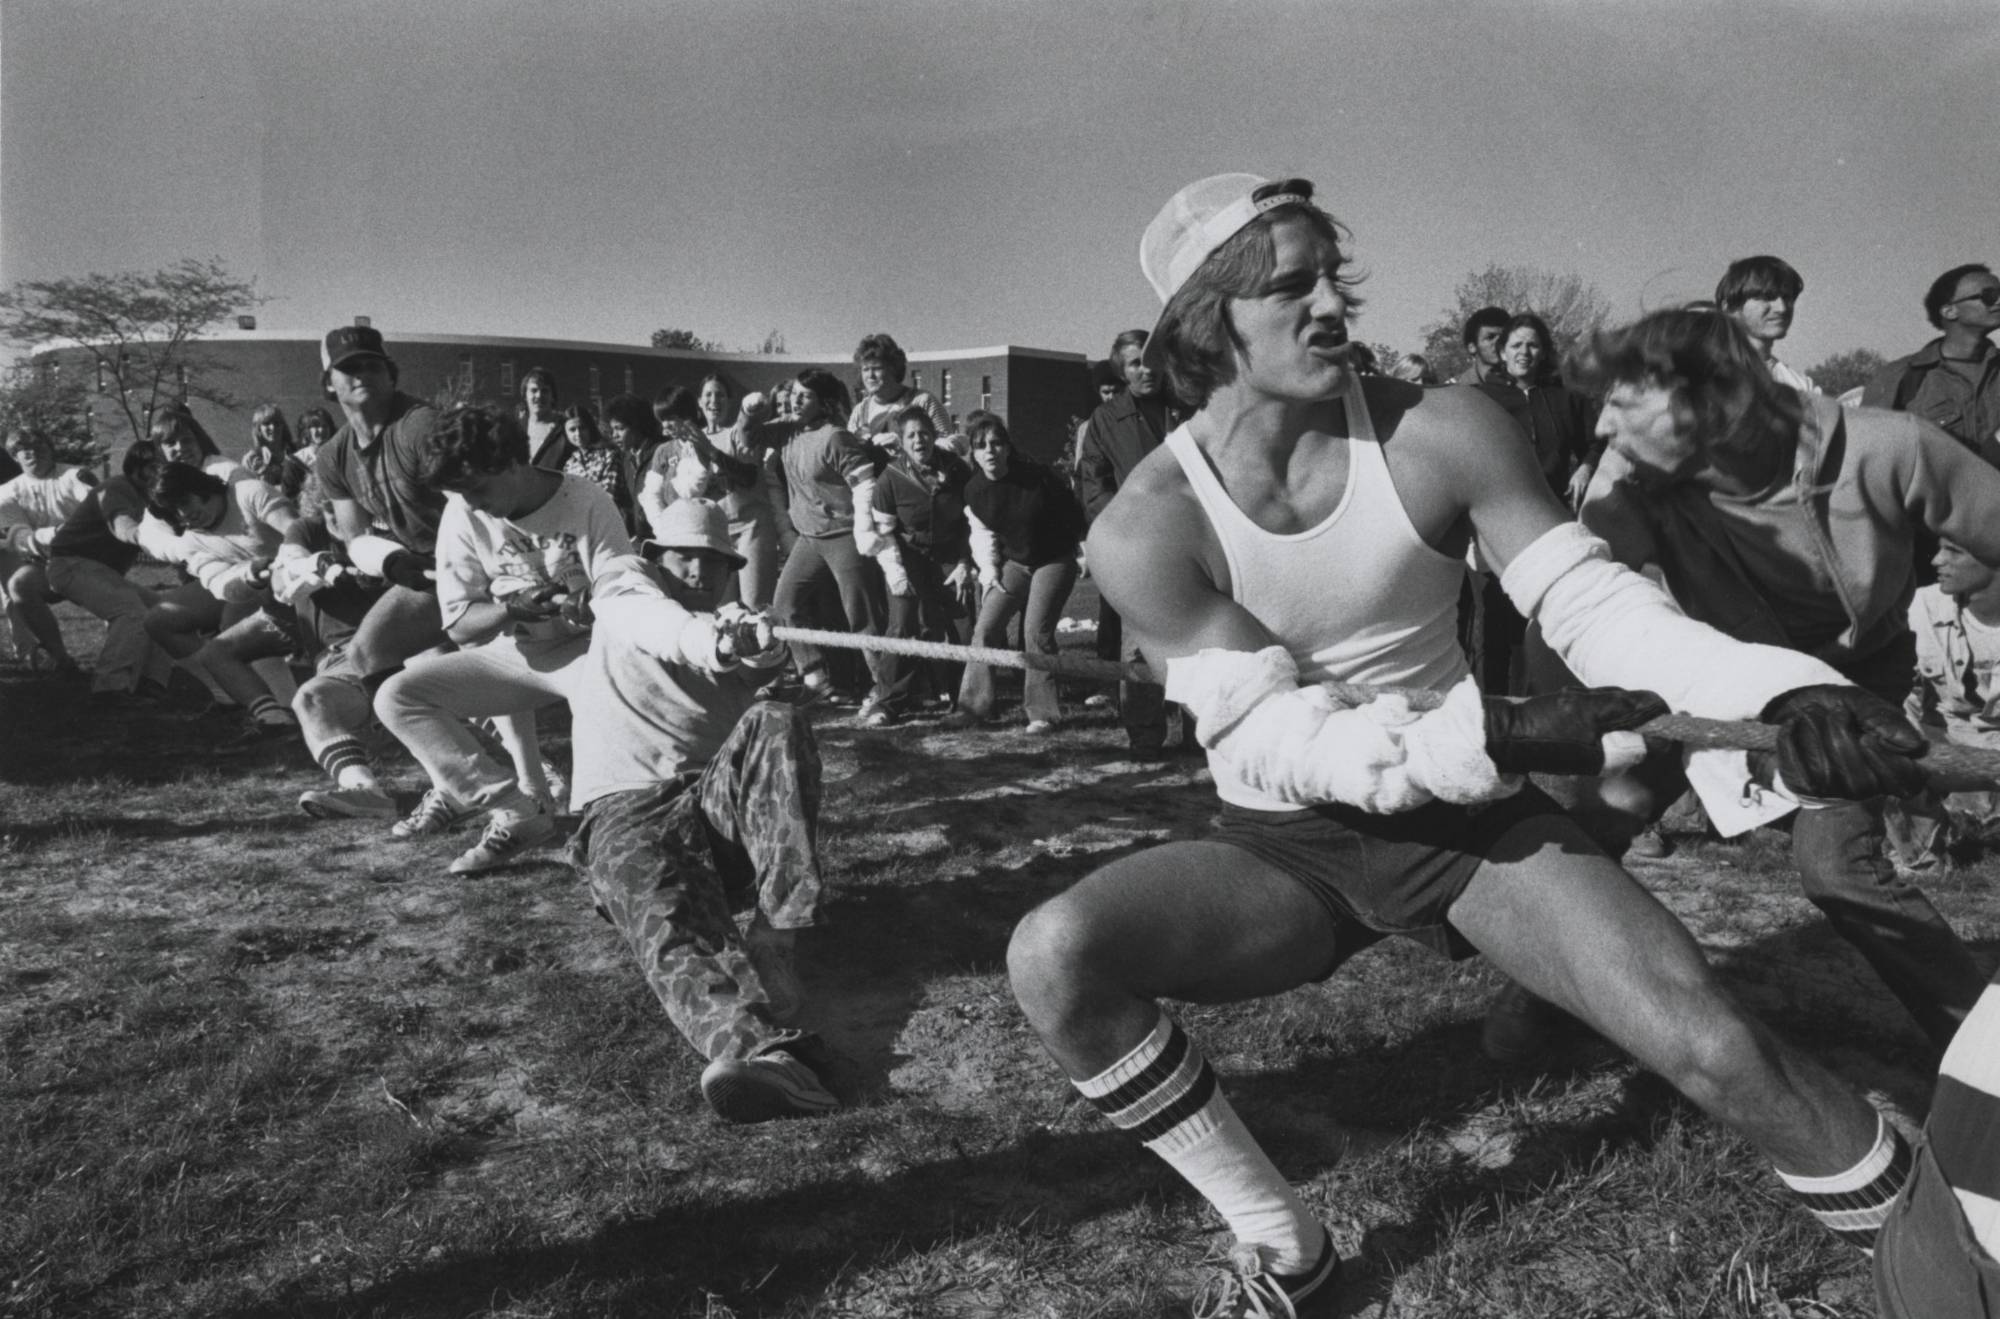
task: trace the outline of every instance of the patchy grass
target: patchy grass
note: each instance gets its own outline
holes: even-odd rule
[[[1101,715],[1032,741],[1017,730],[947,735],[921,723],[870,734],[826,717],[828,923],[800,952],[846,1108],[825,1120],[736,1130],[709,1118],[695,1087],[699,1069],[556,853],[470,881],[443,873],[461,839],[394,845],[374,825],[307,822],[291,805],[317,774],[298,752],[218,753],[227,723],[159,713],[113,723],[50,680],[0,674],[7,753],[0,797],[0,1313],[23,1316],[1128,1316],[1173,1314],[1223,1234],[1192,1195],[1076,1100],[1012,1006],[1001,959],[1018,916],[1109,857],[1204,830],[1213,797],[1194,761],[1132,762]],[[1246,1118],[1356,1259],[1345,1313],[1408,1316],[1574,1315],[1859,1316],[1872,1312],[1863,1264],[1793,1210],[1760,1159],[1599,1041],[1577,1038],[1543,1071],[1510,1073],[1484,1062],[1475,1043],[1492,972],[1387,944],[1359,956],[1331,981],[1257,1004],[1183,1009]],[[1920,1111],[1931,1060],[1893,1002],[1798,894],[1781,838],[1727,846],[1691,837],[1641,876],[1702,937],[1740,997],[1849,1076]],[[1941,907],[1987,956],[2000,932],[1991,863],[1931,887]],[[559,720],[547,745],[566,760]]]

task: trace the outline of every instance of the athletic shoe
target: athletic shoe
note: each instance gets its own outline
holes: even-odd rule
[[[896,713],[872,696],[864,700],[857,713],[859,726],[866,728],[881,728],[890,726],[896,722]]]
[[[1624,856],[1636,860],[1654,860],[1666,858],[1671,852],[1671,846],[1657,828],[1649,828],[1633,838],[1627,847]]]
[[[362,818],[396,819],[397,811],[394,801],[379,788],[366,787],[310,789],[302,793],[298,800],[299,807],[306,815],[317,819]]]
[[[1028,722],[1025,726],[1025,732],[1032,736],[1039,736],[1053,732],[1056,726],[1053,720],[1035,719]]]
[[[1192,1319],[1304,1319],[1333,1313],[1333,1300],[1340,1274],[1340,1259],[1329,1235],[1324,1237],[1320,1260],[1306,1275],[1280,1275],[1265,1268],[1264,1251],[1256,1246],[1239,1246],[1231,1253],[1229,1271],[1210,1276],[1192,1302]]]
[[[725,1121],[743,1125],[782,1118],[815,1116],[837,1109],[840,1101],[828,1091],[811,1068],[788,1051],[776,1050],[745,1059],[720,1059],[710,1063],[701,1076],[701,1091],[713,1111]]]
[[[789,1024],[795,1020],[803,1005],[804,993],[795,965],[795,931],[773,929],[760,913],[752,922],[745,934],[745,948],[766,994],[768,1011],[773,1020],[781,1024]]]
[[[1565,1013],[1510,980],[1490,1003],[1482,1030],[1481,1049],[1490,1060],[1505,1065],[1521,1065],[1535,1060],[1549,1049],[1555,1029]]]
[[[481,813],[479,807],[460,807],[455,805],[439,790],[434,787],[427,790],[416,808],[391,828],[392,837],[406,839],[438,835],[452,831]]]
[[[1112,704],[1112,699],[1107,693],[1099,692],[1087,696],[1083,703],[1085,707],[1094,709],[1105,708]]]
[[[455,859],[449,868],[449,873],[459,875],[479,873],[507,863],[548,840],[557,831],[554,814],[538,809],[534,815],[495,814],[486,827],[478,843]]]

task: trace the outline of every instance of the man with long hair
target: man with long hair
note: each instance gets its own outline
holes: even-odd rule
[[[1630,728],[1669,708],[1740,719],[1780,704],[1783,782],[1814,797],[1865,798],[1912,778],[1922,741],[1889,706],[1797,650],[1740,643],[1681,614],[1655,584],[1608,560],[1603,543],[1569,519],[1499,407],[1471,389],[1436,390],[1352,372],[1346,318],[1356,304],[1340,228],[1312,202],[1311,183],[1235,174],[1200,180],[1172,198],[1141,240],[1142,267],[1166,306],[1146,348],[1195,415],[1139,466],[1090,533],[1090,562],[1169,694],[1195,712],[1224,810],[1206,840],[1171,843],[1116,860],[1029,914],[1009,947],[1010,980],[1031,1024],[1084,1097],[1162,1157],[1220,1211],[1242,1249],[1202,1312],[1229,1316],[1331,1312],[1340,1264],[1330,1236],[1236,1116],[1195,1044],[1157,1001],[1226,1002],[1271,995],[1332,974],[1354,951],[1396,933],[1455,957],[1477,952],[1587,1021],[1764,1152],[1827,1222],[1866,1241],[1907,1170],[1907,1147],[1858,1093],[1773,1037],[1728,1000],[1686,929],[1542,794],[1514,776],[1530,771],[1594,773],[1644,754]],[[1516,603],[1593,689],[1517,702],[1480,698],[1453,631],[1467,541],[1474,536]],[[1351,706],[1326,684],[1337,681],[1427,688],[1442,700],[1424,713],[1393,696]]]

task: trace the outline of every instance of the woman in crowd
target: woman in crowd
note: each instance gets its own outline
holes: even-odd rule
[[[746,399],[747,440],[754,446],[779,449],[789,493],[790,516],[798,537],[778,578],[772,614],[781,625],[815,627],[813,607],[829,585],[837,590],[844,615],[854,633],[880,636],[886,612],[880,571],[869,557],[878,544],[866,510],[871,506],[877,470],[876,454],[834,420],[849,413],[846,390],[831,373],[815,368],[800,372],[792,394],[793,417],[788,420],[764,420]],[[802,682],[815,696],[833,695],[834,685],[824,654],[815,646],[795,641],[790,648]],[[865,658],[874,684],[862,712],[864,719],[882,706],[884,674],[883,656],[870,651]],[[865,514],[857,523],[857,507]]]
[[[563,414],[568,451],[561,473],[590,480],[611,496],[621,515],[629,525],[634,515],[636,482],[630,456],[605,436],[592,412],[582,405],[570,405]],[[547,467],[544,463],[537,462],[530,465]]]
[[[270,485],[284,484],[286,464],[299,447],[281,409],[274,403],[266,402],[255,408],[251,421],[251,445],[240,462],[243,468],[265,479]]]
[[[1520,313],[1509,319],[1502,332],[1499,369],[1477,387],[1505,407],[1533,448],[1551,491],[1574,508],[1579,505],[1603,449],[1595,434],[1598,404],[1564,386],[1552,336],[1544,320],[1533,313]],[[1525,622],[1492,575],[1482,574],[1476,607],[1467,610],[1468,637],[1477,656],[1477,676],[1483,688],[1491,695],[1517,695],[1525,692]]]
[[[641,467],[639,499],[647,523],[657,529],[668,505],[681,498],[699,498],[720,502],[726,485],[703,427],[703,419],[694,392],[683,386],[673,386],[662,392],[651,405],[651,419],[660,438]]]
[[[735,600],[754,610],[767,608],[772,600],[785,538],[790,526],[778,452],[751,446],[725,380],[713,373],[703,379],[696,397],[702,420],[702,431],[723,488],[718,498],[728,518],[731,541],[745,561],[725,589],[725,601]]]
[[[611,450],[616,453],[627,496],[621,499],[611,490],[632,535],[645,536],[648,524],[647,516],[639,498],[642,474],[662,443],[663,434],[651,406],[635,394],[621,393],[610,398],[603,405],[604,432]],[[571,474],[583,475],[572,467]]]
[[[172,404],[157,410],[147,437],[156,448],[158,460],[163,463],[184,463],[227,480],[242,472],[240,464],[224,456],[214,439],[185,404]]]
[[[133,443],[124,455],[121,472],[91,490],[57,530],[49,546],[47,577],[52,589],[109,625],[92,674],[92,698],[108,704],[124,704],[139,696],[165,695],[172,659],[153,645],[144,626],[147,612],[159,602],[156,593],[126,577],[140,555],[140,528],[147,506],[147,490],[156,459],[156,446],[144,440]]]
[[[1501,344],[1501,370],[1482,388],[1509,412],[1531,442],[1551,490],[1573,508],[1579,505],[1603,448],[1595,435],[1599,402],[1564,386],[1552,336],[1544,320],[1533,313],[1520,313],[1508,321]]]
[[[958,592],[976,573],[971,557],[964,493],[972,472],[958,457],[938,447],[936,427],[927,409],[913,405],[898,416],[900,452],[878,477],[871,509],[876,532],[884,539],[877,556],[887,585],[887,636],[960,643]],[[889,655],[885,660],[887,696],[882,708],[863,721],[865,726],[884,726],[911,712],[920,697],[919,685],[926,677],[936,694],[949,698],[963,678],[958,665]]]
[[[560,405],[559,394],[553,375],[548,369],[536,366],[524,373],[519,387],[521,424],[528,437],[531,465],[552,471],[562,471],[570,455],[564,416],[558,409]]]
[[[964,488],[972,551],[983,594],[973,641],[974,646],[1003,648],[1010,619],[1024,611],[1024,644],[1029,653],[1056,654],[1056,626],[1079,573],[1078,552],[1086,529],[1083,507],[1069,486],[1054,469],[1027,459],[1015,452],[1005,423],[996,415],[980,412],[967,420],[975,471]],[[994,682],[988,665],[967,663],[960,689],[958,709],[946,722],[959,728],[990,718],[994,704]],[[1024,709],[1030,734],[1050,731],[1061,716],[1054,674],[1030,669],[1024,678]]]
[[[940,435],[951,429],[950,418],[939,401],[927,392],[912,390],[904,382],[907,371],[907,355],[890,335],[873,333],[861,339],[853,358],[860,377],[862,396],[848,415],[848,429],[866,442],[894,451],[899,443],[895,418],[908,407],[919,406],[929,412]]]
[[[305,410],[298,417],[296,427],[300,442],[292,457],[302,472],[295,490],[287,483],[287,491],[293,499],[299,516],[322,521],[325,515],[325,503],[316,469],[319,450],[337,432],[338,426],[326,408],[315,406]]]

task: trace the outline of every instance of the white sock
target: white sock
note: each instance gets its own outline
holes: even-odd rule
[[[1259,1247],[1266,1267],[1275,1273],[1300,1275],[1322,1262],[1327,1232],[1263,1152],[1219,1089],[1210,1066],[1177,1025],[1163,1013],[1144,1042],[1105,1071],[1074,1085],[1117,1126],[1135,1135],[1216,1208],[1241,1244]]]
[[[1827,1228],[1872,1256],[1874,1241],[1912,1168],[1912,1151],[1898,1130],[1878,1113],[1877,1137],[1868,1153],[1853,1167],[1830,1176],[1810,1177],[1778,1171],[1780,1179],[1804,1202],[1808,1210]]]

